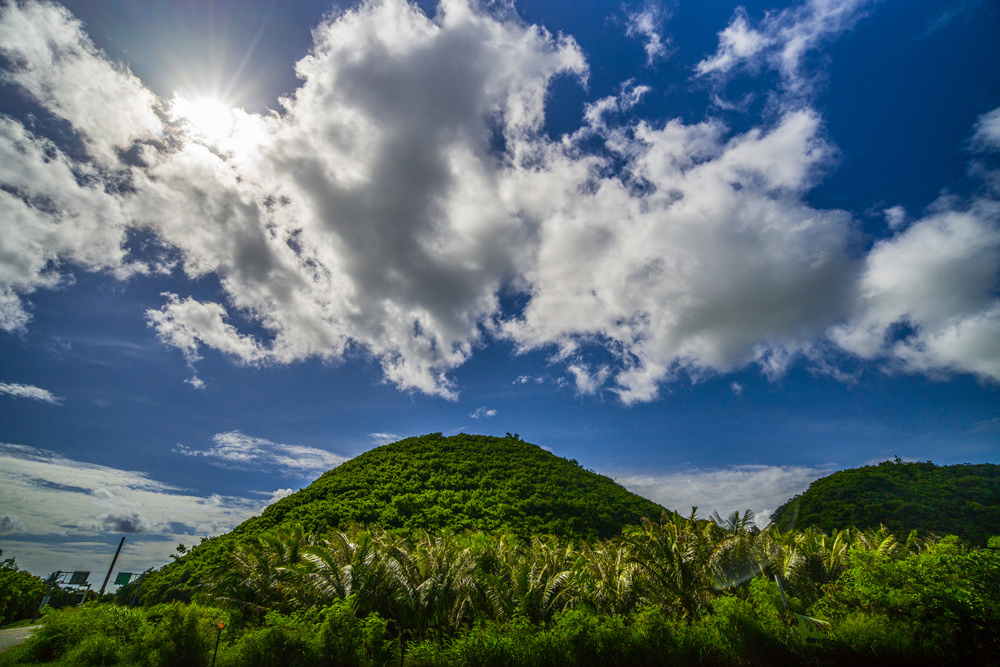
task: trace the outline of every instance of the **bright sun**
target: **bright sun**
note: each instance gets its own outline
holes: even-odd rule
[[[176,94],[171,104],[171,112],[174,117],[185,121],[194,135],[201,139],[216,143],[220,142],[231,136],[236,124],[235,110],[228,106],[218,99],[206,98],[191,100]]]

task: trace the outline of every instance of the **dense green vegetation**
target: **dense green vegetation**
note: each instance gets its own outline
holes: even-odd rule
[[[992,464],[937,466],[929,462],[907,463],[898,460],[837,472],[813,482],[805,493],[788,501],[773,514],[772,521],[784,529],[814,527],[829,531],[845,526],[876,528],[883,525],[898,535],[904,536],[914,529],[921,533],[952,534],[978,546],[984,544],[989,536],[1000,534],[1000,466]]]
[[[48,587],[45,581],[21,569],[17,566],[14,558],[0,560],[0,627],[25,618],[30,618],[37,608],[41,599]],[[0,557],[4,553],[0,549]]]
[[[295,529],[265,534],[250,544],[238,547],[230,563],[207,580],[197,603],[175,603],[138,609],[95,603],[45,614],[43,629],[24,645],[0,657],[0,665],[46,662],[77,665],[209,665],[219,641],[218,665],[594,665],[701,665],[990,663],[1000,643],[1000,549],[969,549],[956,538],[898,541],[886,531],[756,531],[748,515],[699,522],[664,513],[660,521],[646,521],[615,539],[580,542],[565,539],[422,531],[407,541],[380,529],[337,531],[318,537]]]
[[[354,523],[412,530],[446,528],[458,531],[508,532],[527,538],[538,533],[578,538],[605,538],[619,535],[624,526],[659,516],[663,508],[630,492],[608,478],[581,468],[577,463],[556,456],[516,437],[501,438],[463,434],[445,438],[439,433],[404,440],[368,451],[324,474],[310,486],[270,506],[261,516],[249,520],[239,530],[253,533],[289,522],[300,524],[308,531],[321,531]]]
[[[407,439],[371,450],[327,472],[304,489],[271,505],[259,516],[247,520],[228,535],[209,540],[147,580],[143,587],[144,600],[189,600],[193,586],[224,561],[231,550],[269,530],[292,524],[300,525],[308,532],[322,532],[335,528],[373,524],[405,534],[422,529],[448,528],[454,531],[504,532],[526,539],[536,534],[585,539],[607,538],[619,535],[625,526],[637,524],[644,518],[658,518],[664,508],[628,491],[609,478],[584,469],[575,461],[567,460],[511,435],[504,438],[461,434],[447,438],[438,433]]]

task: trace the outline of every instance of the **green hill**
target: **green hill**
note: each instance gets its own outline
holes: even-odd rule
[[[774,512],[771,521],[783,529],[815,526],[826,531],[848,527],[873,528],[883,525],[898,535],[906,535],[912,529],[941,535],[954,534],[973,544],[982,545],[990,535],[1000,535],[1000,466],[992,464],[938,466],[929,462],[906,463],[898,460],[837,472],[813,482],[805,493],[788,501]]]
[[[159,571],[144,585],[144,599],[185,598],[207,569],[223,560],[234,542],[247,541],[264,532],[299,524],[310,534],[355,524],[377,524],[386,529],[410,530],[448,528],[458,531],[506,532],[526,538],[539,533],[579,539],[607,538],[621,534],[623,526],[640,523],[643,517],[659,519],[664,508],[623,488],[611,479],[583,468],[575,461],[564,459],[514,436],[503,438],[462,434],[446,438],[439,433],[406,439],[371,450],[329,471],[307,487],[267,507],[262,514],[245,521],[228,534],[205,541],[182,558]]]
[[[385,528],[419,529],[448,527],[455,530],[504,531],[527,537],[537,533],[579,538],[604,538],[619,535],[623,526],[640,522],[642,517],[659,518],[663,508],[630,492],[612,480],[515,437],[503,438],[460,434],[452,437],[433,434],[404,440],[373,449],[329,471],[306,488],[268,507],[261,515],[247,521],[234,532],[266,530],[283,524],[301,523],[307,531],[316,532],[351,523],[378,524]]]

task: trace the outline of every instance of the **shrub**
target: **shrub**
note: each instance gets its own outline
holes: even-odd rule
[[[79,657],[73,659],[82,664],[109,664],[128,659],[132,652],[132,648],[144,633],[145,623],[141,612],[116,605],[85,605],[81,607],[59,610],[47,610],[42,617],[42,628],[36,630],[28,641],[28,654],[36,661],[51,661],[78,650]],[[88,662],[86,656],[94,656],[95,662]]]
[[[319,664],[318,656],[312,641],[315,627],[296,618],[283,616],[275,611],[266,615],[265,627],[247,632],[239,640],[230,656],[232,664],[241,665],[252,665],[256,667],[306,667]]]
[[[389,638],[387,621],[374,612],[363,619],[356,616],[356,599],[352,596],[346,599],[337,601],[320,611],[320,628],[317,646],[318,664],[331,667],[360,667],[366,665],[383,665],[391,659],[391,644]]]
[[[186,605],[182,603],[175,602],[150,609],[148,630],[142,640],[143,648],[147,652],[145,658],[152,667],[197,667],[209,664],[211,653],[216,642],[217,623],[223,619],[220,610],[195,604]]]

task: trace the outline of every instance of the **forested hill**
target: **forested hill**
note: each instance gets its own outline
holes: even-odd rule
[[[267,507],[262,514],[245,521],[229,533],[208,540],[149,577],[141,590],[143,599],[158,601],[187,598],[217,566],[227,563],[236,544],[246,544],[266,533],[301,526],[306,533],[318,535],[354,524],[377,525],[389,530],[450,529],[454,531],[504,532],[526,538],[544,534],[583,539],[606,538],[620,535],[624,526],[641,523],[643,517],[659,520],[665,508],[626,490],[611,479],[583,468],[575,461],[564,459],[514,436],[503,438],[462,434],[444,438],[440,433],[411,438],[373,449],[329,471],[306,488]]]
[[[898,460],[837,472],[813,482],[805,493],[790,500],[775,511],[771,521],[783,529],[814,526],[827,531],[852,526],[859,528],[876,528],[881,524],[897,534],[905,535],[912,529],[941,535],[954,534],[974,544],[984,544],[988,536],[1000,534],[1000,466],[992,464],[938,466],[929,462],[906,463]]]
[[[434,434],[404,440],[373,449],[329,471],[306,488],[268,507],[261,515],[245,522],[233,532],[255,532],[298,522],[309,532],[320,532],[350,523],[379,524],[384,528],[477,530],[487,532],[504,531],[527,537],[537,533],[579,538],[605,538],[619,535],[624,525],[640,523],[642,517],[658,519],[664,508],[626,490],[612,480],[515,437],[503,438],[462,434],[450,437]]]

